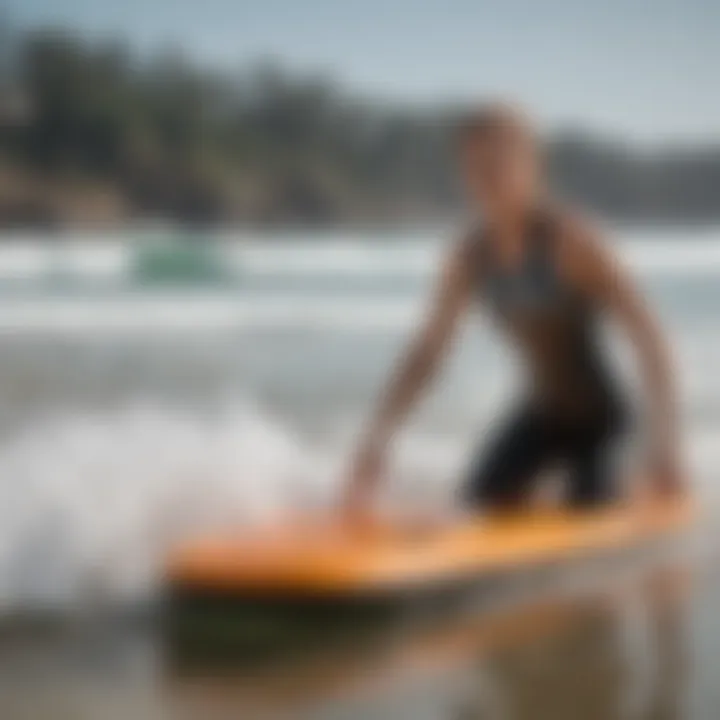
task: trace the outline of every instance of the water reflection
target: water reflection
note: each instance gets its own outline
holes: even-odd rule
[[[342,647],[293,660],[286,657],[269,664],[254,662],[244,666],[172,668],[158,652],[162,636],[158,627],[115,625],[49,628],[29,636],[25,630],[5,631],[0,646],[0,718],[48,720],[59,718],[158,720],[588,720],[714,720],[720,699],[715,662],[720,635],[716,604],[720,596],[720,575],[680,564],[614,581],[599,576],[594,588],[547,595],[513,605],[503,601],[480,613],[456,615],[435,622],[404,625],[375,642]]]
[[[683,594],[688,576],[676,569],[665,569],[652,574],[641,586],[625,588],[605,597],[588,598],[568,608],[566,617],[550,632],[502,648],[483,648],[476,661],[479,672],[493,679],[494,686],[489,703],[487,691],[480,692],[475,702],[458,714],[454,720],[494,717],[518,720],[576,720],[619,720],[629,718],[648,720],[674,720],[682,717],[685,671],[683,643]]]
[[[534,720],[679,720],[684,717],[686,668],[685,600],[692,573],[685,567],[664,567],[605,589],[546,599],[514,609],[504,608],[423,630],[407,632],[363,652],[343,651],[300,664],[253,673],[219,675],[216,670],[204,675],[170,677],[166,686],[173,717],[194,718],[260,717],[312,720]]]

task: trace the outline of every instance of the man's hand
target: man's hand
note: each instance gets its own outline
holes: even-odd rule
[[[343,510],[349,519],[369,519],[374,494],[382,477],[387,444],[411,408],[418,394],[432,378],[451,342],[460,318],[472,298],[476,273],[477,237],[472,233],[453,246],[446,260],[435,292],[424,320],[412,341],[392,379],[376,412],[368,435],[356,454],[349,473],[347,489],[343,499]]]

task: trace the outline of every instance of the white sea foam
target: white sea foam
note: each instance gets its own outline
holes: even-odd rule
[[[240,278],[250,276],[278,276],[399,277],[422,278],[433,274],[449,234],[439,232],[413,236],[413,242],[399,241],[394,237],[384,242],[378,235],[346,234],[323,240],[313,239],[312,235],[289,236],[283,240],[273,237],[254,237],[244,233],[218,233],[204,238],[204,242],[217,249]],[[45,236],[38,234],[18,236],[5,233],[0,244],[0,279],[36,282],[58,274],[81,281],[85,279],[126,279],[131,266],[134,250],[153,237],[152,233],[130,235],[84,236]],[[641,273],[671,275],[682,273],[710,274],[720,272],[720,230],[708,229],[689,232],[667,234],[658,240],[659,233],[617,232],[617,247],[632,267]]]
[[[266,519],[288,507],[319,506],[329,501],[336,472],[331,472],[330,459],[299,443],[279,423],[272,421],[244,403],[205,422],[181,412],[138,406],[107,415],[65,415],[27,429],[22,435],[6,440],[0,451],[0,605],[5,608],[139,597],[151,592],[161,556],[170,544],[198,528]]]
[[[119,332],[157,332],[239,330],[258,328],[308,328],[348,330],[395,328],[407,326],[416,318],[420,309],[420,298],[359,299],[290,297],[280,295],[257,298],[211,294],[206,295],[169,293],[144,297],[140,294],[92,300],[86,297],[60,297],[6,298],[0,305],[0,332],[27,333],[42,331],[99,335],[115,334]]]

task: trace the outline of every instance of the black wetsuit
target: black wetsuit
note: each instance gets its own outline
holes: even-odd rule
[[[483,303],[521,352],[529,367],[532,382],[528,396],[497,434],[473,471],[464,496],[473,505],[507,506],[522,500],[533,480],[546,468],[560,464],[568,473],[568,502],[581,507],[609,501],[617,494],[612,463],[614,442],[627,426],[627,414],[612,376],[606,367],[599,337],[598,307],[559,275],[554,250],[558,222],[546,213],[536,213],[529,224],[522,261],[511,269],[503,268],[494,255],[492,243],[483,231],[470,238],[468,261],[478,268],[477,288]]]

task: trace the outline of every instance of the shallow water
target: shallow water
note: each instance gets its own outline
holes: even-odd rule
[[[461,720],[476,718],[619,720],[623,718],[713,720],[720,697],[715,678],[720,629],[716,616],[720,579],[707,560],[686,554],[650,564],[625,566],[622,571],[541,591],[527,587],[520,598],[499,598],[479,611],[429,623],[415,622],[379,641],[257,665],[196,665],[179,671],[163,653],[162,635],[157,626],[87,621],[46,631],[19,631],[5,638],[0,653],[0,709],[2,717],[40,720],[62,718],[212,719],[237,718],[303,720]]]

